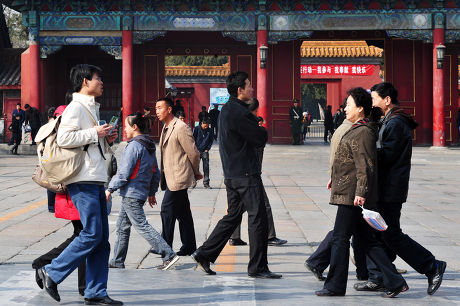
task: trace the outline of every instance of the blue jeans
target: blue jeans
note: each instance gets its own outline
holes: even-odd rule
[[[83,229],[80,233],[58,257],[52,260],[51,264],[45,266],[45,269],[53,281],[59,284],[75,269],[79,266],[82,261],[86,260],[86,283],[85,298],[107,297],[108,263],[110,252],[110,245],[108,240],[109,234],[109,229],[107,215],[107,209],[104,186],[93,184],[83,184],[75,183],[66,186],[71,199],[78,211],[83,225]]]
[[[172,249],[161,236],[148,222],[145,215],[143,207],[145,201],[127,197],[123,197],[122,204],[117,221],[117,238],[114,247],[114,256],[110,263],[110,264],[119,268],[125,268],[124,264],[128,249],[131,227],[132,224],[136,230],[151,246],[151,251],[162,256],[163,261],[169,260],[175,257],[176,253]]]

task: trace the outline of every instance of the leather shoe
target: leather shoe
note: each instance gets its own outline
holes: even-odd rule
[[[109,296],[104,296],[106,297],[96,298],[85,298],[85,305],[123,305],[123,302],[111,299]]]
[[[189,256],[193,254],[193,251],[191,252],[180,250],[176,253],[176,255],[181,256]]]
[[[381,297],[388,298],[392,298],[396,297],[399,293],[407,291],[409,288],[407,284],[404,284],[404,285],[398,288],[390,290],[388,290],[381,294]]]
[[[50,277],[44,268],[43,267],[38,270],[38,274],[41,279],[44,286],[44,287],[49,295],[55,300],[59,302],[60,300],[60,296],[57,289],[57,285]]]
[[[428,275],[427,274],[428,279],[428,283],[427,294],[432,295],[435,293],[440,286],[442,282],[443,276],[444,273],[447,265],[446,262],[437,260],[435,264],[435,268],[432,270],[435,270]]]
[[[206,273],[210,275],[216,275],[216,272],[210,269],[210,262],[202,257],[197,249],[191,256],[196,263],[197,263],[197,267],[199,267]]]
[[[273,246],[279,246],[284,244],[287,243],[287,240],[283,240],[276,237],[269,239],[268,240],[268,245]]]
[[[35,269],[35,278],[37,285],[41,288],[39,289],[43,289],[44,288],[42,279],[40,277],[38,271],[38,269]]]
[[[278,279],[282,277],[282,275],[281,274],[277,274],[270,271],[263,271],[265,272],[253,273],[255,274],[248,273],[248,277],[249,276],[253,278],[273,279]]]
[[[316,268],[312,266],[306,261],[304,264],[307,270],[309,270],[315,277],[318,281],[325,281],[326,278],[323,276],[322,272],[321,272]]]
[[[383,284],[375,283],[371,281],[364,281],[366,282],[362,282],[354,284],[353,288],[358,291],[385,291]]]
[[[239,238],[235,238],[237,239],[229,239],[229,244],[233,246],[240,246],[247,245],[247,243]]]
[[[337,293],[329,290],[325,288],[322,289],[318,291],[315,291],[315,295],[320,296],[343,296],[346,294]]]

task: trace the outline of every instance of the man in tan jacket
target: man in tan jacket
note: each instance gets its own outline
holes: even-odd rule
[[[176,218],[179,222],[179,227],[182,244],[182,246],[176,254],[182,256],[191,255],[196,249],[196,243],[193,219],[190,208],[190,203],[188,197],[187,189],[197,184],[195,180],[199,180],[204,177],[199,171],[200,155],[195,145],[194,138],[190,129],[186,124],[174,116],[172,112],[173,108],[173,101],[168,98],[161,98],[156,103],[156,114],[158,118],[164,124],[160,139],[161,161],[161,176],[160,183],[161,189],[165,191],[161,209],[162,227],[162,236],[172,248]]]

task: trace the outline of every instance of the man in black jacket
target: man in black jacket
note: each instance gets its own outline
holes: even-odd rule
[[[29,124],[31,128],[31,134],[32,144],[30,145],[35,145],[35,137],[37,133],[41,126],[40,115],[39,111],[35,108],[30,106],[29,104],[25,104],[25,124]]]
[[[302,115],[302,108],[299,107],[299,102],[297,99],[293,99],[293,105],[290,109],[289,114],[289,123],[290,123],[293,140],[293,145],[297,145],[301,144],[301,137]]]
[[[432,253],[419,244],[402,231],[400,227],[400,220],[402,205],[406,201],[408,192],[412,150],[412,132],[418,125],[411,116],[405,113],[399,106],[399,102],[397,98],[398,93],[391,83],[386,82],[374,85],[371,89],[371,94],[373,101],[373,106],[381,108],[385,115],[381,121],[382,125],[379,132],[379,138],[377,143],[379,199],[377,204],[378,210],[388,225],[388,229],[382,233],[383,240],[390,249],[419,273],[427,275],[428,281],[427,293],[430,295],[434,294],[441,284],[444,272],[446,268],[446,262],[436,260]],[[368,257],[369,282],[355,284],[354,288],[359,291],[375,291],[381,289],[381,275],[370,258]]]
[[[280,278],[281,275],[272,273],[268,268],[267,253],[267,219],[263,194],[263,187],[261,178],[260,165],[256,155],[255,148],[264,147],[268,137],[265,128],[258,125],[257,119],[248,109],[248,105],[253,99],[253,89],[246,72],[234,72],[228,76],[226,83],[230,96],[229,100],[222,109],[219,118],[219,146],[227,193],[228,208],[227,213],[217,224],[210,236],[192,256],[202,270],[209,274],[216,274],[210,268],[210,262],[215,262],[230,237],[241,221],[243,212],[247,211],[250,248],[250,260],[248,266],[248,276],[258,278]]]
[[[214,138],[213,131],[209,126],[210,121],[209,118],[205,118],[200,124],[199,126],[195,127],[193,131],[193,135],[195,140],[195,144],[197,148],[200,153],[200,157],[203,163],[203,167],[204,181],[203,179],[204,188],[211,189],[210,185],[209,172],[209,151],[213,143]]]
[[[331,135],[332,136],[334,132],[334,126],[332,114],[332,109],[331,105],[328,105],[324,114],[325,118],[324,119],[324,142],[328,142],[328,135],[330,131]]]

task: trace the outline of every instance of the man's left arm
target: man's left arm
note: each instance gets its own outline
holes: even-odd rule
[[[195,175],[200,174],[199,170],[200,158],[200,154],[196,147],[195,143],[194,138],[190,129],[186,126],[181,126],[177,132],[179,142],[191,163]]]
[[[205,150],[208,151],[211,149],[213,142],[214,138],[214,134],[213,129],[209,129],[209,133],[207,138],[207,142],[206,145]]]

